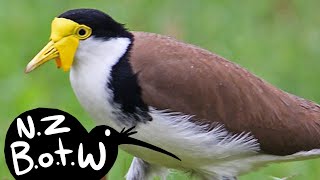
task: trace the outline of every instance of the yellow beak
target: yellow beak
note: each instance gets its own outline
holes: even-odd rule
[[[71,35],[63,38],[56,42],[51,41],[33,58],[28,64],[25,70],[26,73],[28,73],[35,69],[46,62],[55,58],[57,67],[59,68],[61,67],[64,71],[68,71],[71,68],[75,53],[79,43],[79,40],[75,37]]]
[[[59,53],[55,47],[53,41],[50,41],[33,59],[29,62],[25,70],[26,73],[28,73],[30,72],[41,65],[48,61],[52,59],[57,58],[59,57]]]

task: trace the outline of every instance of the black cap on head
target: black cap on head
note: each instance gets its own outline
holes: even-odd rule
[[[84,24],[92,29],[92,34],[94,37],[98,37],[102,38],[107,39],[114,37],[126,37],[131,38],[132,34],[121,24],[112,19],[110,16],[101,11],[94,9],[74,9],[64,12],[63,14],[59,15],[59,18],[64,18],[69,19],[80,24]]]

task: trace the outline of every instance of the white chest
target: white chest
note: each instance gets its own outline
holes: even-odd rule
[[[106,124],[118,130],[120,129],[114,123],[112,115],[113,108],[110,103],[113,97],[111,90],[107,87],[110,77],[112,66],[116,64],[121,57],[125,53],[130,42],[129,38],[117,38],[106,41],[101,41],[93,38],[89,38],[80,43],[77,52],[75,56],[75,60],[71,69],[70,76],[70,81],[73,89],[80,103],[96,122],[97,125]]]
[[[106,125],[112,126],[111,117],[110,118],[112,108],[108,101],[109,96],[106,93],[107,90],[106,85],[107,82],[103,79],[100,79],[96,77],[92,77],[92,72],[88,71],[89,70],[83,71],[81,68],[76,70],[73,67],[70,74],[70,80],[71,84],[76,96],[80,103],[91,116],[95,121],[97,125],[108,124]],[[95,73],[102,73],[103,70],[97,70],[96,68]],[[86,73],[86,75],[79,75]]]

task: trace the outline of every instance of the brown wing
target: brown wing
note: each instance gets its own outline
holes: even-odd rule
[[[218,122],[223,123],[228,130],[235,133],[250,132],[259,140],[262,151],[272,154],[282,155],[291,154],[299,151],[320,148],[320,107],[314,103],[297,97],[282,91],[278,89],[252,74],[243,68],[218,56],[197,47],[179,42],[171,38],[149,33],[133,32],[135,39],[130,60],[135,73],[138,73],[138,79],[142,89],[143,100],[149,105],[159,109],[168,109],[188,114],[195,115],[196,119],[200,119],[209,123]]]

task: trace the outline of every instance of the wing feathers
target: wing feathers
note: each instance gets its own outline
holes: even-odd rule
[[[210,124],[217,122],[223,123],[228,130],[235,133],[250,132],[258,139],[262,150],[267,153],[281,155],[292,154],[303,150],[305,151],[317,148],[320,148],[320,107],[314,103],[289,94],[278,89],[252,74],[243,68],[207,51],[194,46],[182,43],[170,38],[153,34],[138,32],[134,32],[134,42],[130,60],[134,72],[138,74],[138,81],[142,89],[142,93],[143,99],[148,105],[161,110],[166,109],[196,116],[193,120],[198,120]]]

